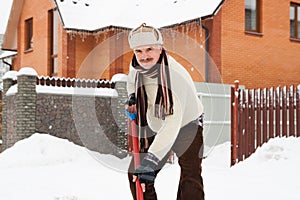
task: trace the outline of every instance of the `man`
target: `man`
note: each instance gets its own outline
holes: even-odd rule
[[[180,178],[177,197],[178,200],[204,200],[203,180],[201,175],[202,149],[203,141],[202,130],[202,117],[203,109],[202,104],[197,95],[195,87],[191,77],[187,71],[173,58],[167,54],[163,46],[163,41],[162,36],[159,30],[153,27],[143,24],[129,33],[128,40],[131,48],[134,52],[128,76],[127,89],[129,96],[128,103],[126,107],[127,113],[136,113],[141,147],[141,162],[137,169],[133,169],[133,162],[131,162],[128,175],[133,198],[136,199],[135,194],[135,185],[134,183],[137,177],[142,185],[145,200],[153,200],[157,198],[154,186],[154,181],[158,173],[167,161],[169,154],[171,150],[176,153],[181,170]]]

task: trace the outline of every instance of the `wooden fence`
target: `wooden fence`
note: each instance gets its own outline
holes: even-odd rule
[[[266,89],[239,89],[239,84],[237,80],[234,87],[231,87],[231,166],[247,158],[260,146],[271,138],[278,137],[286,137],[291,136],[300,137],[300,85],[287,87],[288,86]]]

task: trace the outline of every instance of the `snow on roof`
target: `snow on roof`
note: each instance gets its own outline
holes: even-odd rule
[[[203,17],[214,15],[225,0],[153,0],[149,1],[143,0],[112,0],[108,1],[90,0],[55,0],[63,22],[65,29],[76,30],[96,31],[108,27],[112,26],[128,28],[133,28],[138,26],[144,22],[157,28],[179,24],[183,22]]]
[[[17,52],[13,51],[3,51],[2,55],[1,53],[0,56],[0,60],[3,59],[17,55]]]

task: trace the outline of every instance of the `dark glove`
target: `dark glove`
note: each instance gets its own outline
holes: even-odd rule
[[[141,184],[142,183],[154,183],[155,177],[156,179],[156,175],[155,171],[158,165],[159,161],[159,160],[155,155],[151,153],[147,153],[147,154],[135,171],[133,175],[137,176]]]
[[[130,106],[137,104],[136,103],[135,93],[131,93],[133,94],[130,94],[128,100],[124,103]]]

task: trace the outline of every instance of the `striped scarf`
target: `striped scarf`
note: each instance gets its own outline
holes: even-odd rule
[[[147,96],[144,84],[144,76],[152,78],[158,78],[158,86],[155,104],[155,117],[159,118],[164,120],[166,116],[173,114],[173,99],[171,90],[170,75],[168,63],[167,55],[164,49],[163,49],[159,59],[156,65],[149,69],[145,69],[139,65],[134,54],[132,61],[132,65],[137,71],[136,78],[135,76],[136,92],[135,91],[136,96],[137,120],[139,127],[143,127],[147,126],[147,122],[146,118],[147,112]]]

